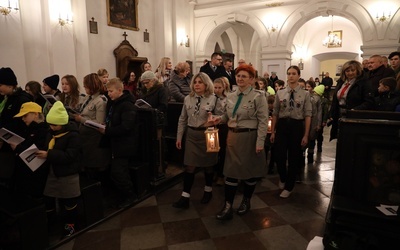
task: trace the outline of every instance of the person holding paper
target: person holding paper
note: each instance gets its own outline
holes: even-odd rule
[[[38,149],[43,150],[47,148],[45,142],[49,127],[44,121],[44,116],[42,112],[42,107],[36,103],[32,102],[27,102],[22,105],[19,113],[15,115],[15,119],[21,119],[25,123],[26,127],[21,136],[26,139],[17,145],[10,144],[16,154],[19,155],[34,144]],[[48,165],[44,164],[34,171],[28,167],[20,157],[17,157],[15,168],[15,191],[19,194],[24,194],[35,198],[39,198],[43,197],[43,193],[46,182],[48,171]]]
[[[103,91],[104,87],[99,77],[96,73],[92,73],[85,76],[83,80],[83,84],[87,95],[80,109],[80,114],[70,114],[74,117],[75,121],[79,123],[79,131],[82,142],[82,148],[84,157],[81,161],[82,167],[86,175],[90,178],[95,180],[102,181],[105,177],[105,171],[109,166],[111,158],[110,148],[104,148],[99,146],[102,136],[102,134],[95,128],[84,125],[86,121],[90,121],[101,124],[105,123],[107,99],[101,92]]]
[[[60,77],[59,79],[59,75],[55,74],[54,75],[47,77],[42,81],[43,87],[44,95],[49,95],[53,97],[57,100],[59,100],[59,96],[61,92],[58,88]],[[46,115],[53,104],[48,101],[45,104],[43,108],[43,113]]]
[[[80,106],[84,103],[85,97],[85,95],[80,93],[79,88],[79,84],[75,76],[71,75],[64,75],[61,80],[62,88],[62,92],[60,95],[60,100],[64,105],[65,106],[67,111],[70,115],[70,119],[73,119],[73,115],[72,117],[71,114],[78,114],[79,112]]]
[[[0,95],[4,96],[5,100],[2,105],[2,109],[0,111],[0,128],[2,127],[6,128],[16,134],[20,134],[24,129],[25,125],[21,119],[16,119],[12,118],[20,111],[22,104],[33,100],[32,96],[19,87],[16,76],[11,68],[0,68]],[[0,157],[1,161],[0,174],[0,182],[7,188],[11,188],[12,184],[12,178],[15,162],[15,155],[10,145],[0,140]]]
[[[166,112],[167,110],[167,92],[166,88],[162,84],[158,82],[158,79],[155,74],[151,71],[145,71],[140,78],[140,81],[144,88],[142,88],[138,98],[142,99],[148,103],[153,107],[151,108],[157,109],[162,112]]]
[[[47,136],[45,144],[47,150],[41,150],[37,151],[36,156],[46,160],[49,165],[49,171],[44,191],[46,210],[49,221],[56,215],[56,198],[60,203],[60,207],[65,208],[64,229],[64,236],[68,237],[75,233],[75,224],[77,220],[78,212],[78,198],[81,194],[80,189],[79,178],[81,155],[81,142],[78,131],[75,124],[69,121],[69,117],[65,108],[61,102],[57,100],[52,107],[46,117],[46,122],[49,124],[51,131]]]

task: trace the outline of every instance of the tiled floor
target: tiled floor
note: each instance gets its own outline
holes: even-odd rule
[[[151,197],[137,205],[119,214],[61,246],[57,249],[100,249],[168,249],[172,250],[183,249],[187,250],[194,249],[259,249],[286,250],[305,249],[314,236],[322,236],[324,231],[324,221],[334,177],[334,169],[336,141],[331,142],[325,141],[322,154],[316,155],[316,163],[307,165],[305,169],[303,182],[296,185],[293,193],[288,199],[279,198],[280,191],[277,185],[278,181],[278,175],[269,175],[259,182],[251,202],[251,211],[243,216],[234,215],[233,219],[229,221],[219,221],[215,219],[215,214],[223,207],[223,187],[214,186],[213,191],[214,197],[208,205],[199,204],[203,191],[203,173],[197,173],[192,193],[190,208],[186,210],[175,209],[170,205],[179,198],[182,188],[181,183],[166,191]],[[240,190],[235,199],[234,207],[238,206],[242,198]]]

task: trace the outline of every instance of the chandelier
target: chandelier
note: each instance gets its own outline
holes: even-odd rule
[[[340,39],[334,31],[333,28],[333,14],[332,16],[331,31],[328,32],[328,36],[323,40],[323,46],[330,47],[340,47],[342,43],[341,39]]]

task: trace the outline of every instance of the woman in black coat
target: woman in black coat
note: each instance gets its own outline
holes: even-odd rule
[[[330,120],[332,124],[330,141],[337,138],[339,118],[345,115],[346,110],[368,110],[373,108],[373,96],[371,87],[364,75],[361,63],[354,60],[350,60],[343,65],[340,77],[335,90],[330,110]]]
[[[165,113],[167,110],[167,106],[168,100],[166,88],[162,85],[164,84],[159,83],[157,78],[155,74],[154,73],[150,71],[145,71],[142,75],[140,79],[141,84],[144,86],[141,90],[141,92],[139,96],[140,99],[142,99],[151,105],[152,107],[153,108]]]

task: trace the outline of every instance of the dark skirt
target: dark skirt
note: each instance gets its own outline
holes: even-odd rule
[[[266,163],[265,150],[263,150],[257,154],[256,152],[257,130],[247,132],[235,133],[231,131],[228,132],[226,154],[225,158],[224,171],[224,176],[239,179],[246,179],[262,177],[267,174],[267,168]]]
[[[205,137],[204,130],[194,130],[188,127],[186,135],[185,147],[184,160],[184,165],[190,166],[201,167],[210,167],[216,164],[218,160],[218,153],[211,152],[206,152],[207,148],[206,145],[206,141]]]

